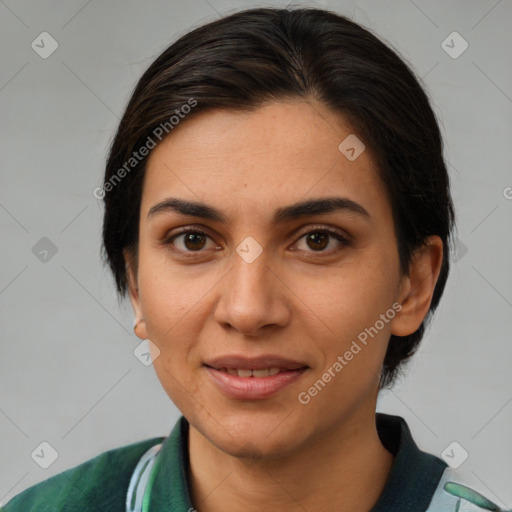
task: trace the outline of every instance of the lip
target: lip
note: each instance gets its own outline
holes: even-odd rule
[[[235,355],[220,357],[207,361],[204,365],[213,382],[222,393],[231,398],[241,400],[258,400],[269,398],[298,380],[308,368],[306,364],[276,356],[266,356],[251,358]],[[241,377],[224,372],[221,368],[251,369],[258,370],[269,368],[279,368],[284,371],[272,376],[260,377]]]
[[[294,370],[306,367],[308,366],[304,363],[288,359],[278,356],[270,355],[266,355],[252,358],[239,355],[226,355],[205,361],[204,365],[217,369],[226,368],[249,369],[254,369],[259,370],[269,368],[280,368],[286,370]]]

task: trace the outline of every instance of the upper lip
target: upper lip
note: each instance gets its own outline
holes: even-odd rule
[[[224,355],[212,359],[206,360],[204,364],[217,370],[222,368],[245,369],[259,370],[271,368],[276,368],[288,370],[293,370],[308,367],[305,363],[288,359],[278,356],[270,355],[266,355],[258,357],[250,357],[238,355]]]

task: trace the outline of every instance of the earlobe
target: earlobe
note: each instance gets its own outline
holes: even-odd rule
[[[124,251],[126,273],[128,286],[128,291],[130,300],[135,317],[133,326],[134,332],[141,340],[147,339],[146,326],[142,310],[136,276],[132,266],[130,256]]]
[[[133,328],[135,335],[140,338],[138,339],[144,340],[148,338],[145,323],[144,318],[140,319],[136,317],[134,320],[134,324]]]
[[[434,235],[427,238],[424,244],[415,251],[410,265],[408,275],[403,278],[399,291],[398,300],[402,307],[400,311],[391,322],[391,334],[398,336],[406,336],[415,332],[421,324],[428,312],[441,267],[443,256],[443,243],[439,236]]]

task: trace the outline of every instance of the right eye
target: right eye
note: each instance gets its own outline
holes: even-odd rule
[[[208,240],[210,240],[214,247],[211,248],[219,248],[207,234],[202,231],[197,229],[185,228],[176,234],[176,233],[169,237],[164,241],[164,245],[172,245],[177,250],[186,253],[193,253],[204,252],[203,250],[207,244]]]

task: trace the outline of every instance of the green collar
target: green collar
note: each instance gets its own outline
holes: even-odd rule
[[[396,456],[386,485],[377,503],[371,512],[423,512],[427,509],[444,470],[448,465],[439,458],[420,450],[413,439],[407,424],[402,417],[380,413],[376,413],[376,423],[379,436],[384,446]],[[182,415],[164,442],[159,459],[158,470],[151,493],[150,510],[171,510],[175,512],[189,512],[194,509],[191,499],[187,473],[189,465],[188,454],[188,441],[189,423]]]

